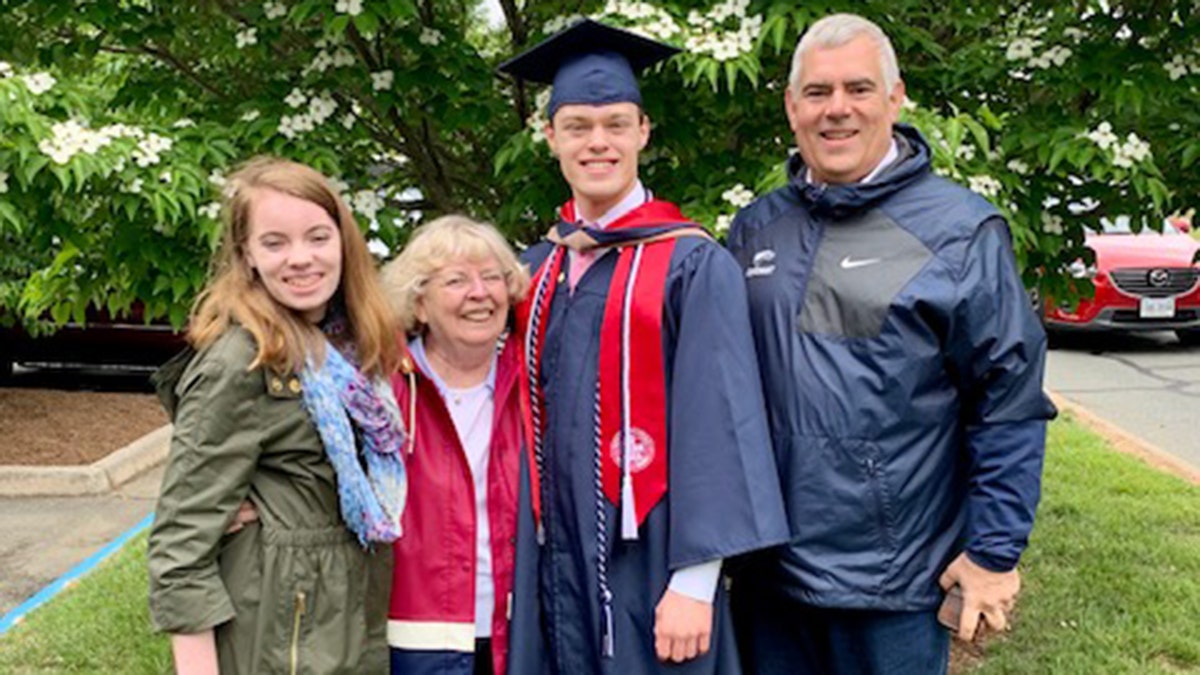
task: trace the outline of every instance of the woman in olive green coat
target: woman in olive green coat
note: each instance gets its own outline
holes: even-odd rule
[[[349,210],[320,174],[305,166],[274,159],[258,159],[229,178],[232,192],[225,205],[226,229],[214,274],[192,317],[188,335],[195,352],[168,365],[155,377],[176,426],[149,544],[151,616],[157,628],[171,634],[177,673],[354,673],[387,672],[386,619],[390,572],[389,542],[397,538],[405,488],[401,450],[405,440],[395,402],[386,384],[398,354],[395,327],[363,238]],[[243,499],[252,504],[259,518],[240,529],[233,523]]]

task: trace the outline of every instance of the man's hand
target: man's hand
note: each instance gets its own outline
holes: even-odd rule
[[[1007,615],[1013,608],[1020,588],[1020,576],[1016,569],[1005,572],[993,572],[975,564],[964,551],[949,565],[940,577],[939,583],[944,590],[948,590],[956,584],[960,586],[963,598],[963,609],[956,637],[965,641],[973,640],[981,616],[991,628],[1000,632],[1008,626]]]
[[[656,608],[654,633],[657,656],[662,661],[682,662],[709,652],[713,618],[712,604],[694,599],[667,589]]]
[[[258,513],[252,502],[247,499],[241,503],[237,512],[236,512],[233,520],[227,528],[224,534],[229,535],[237,532],[244,528],[245,526],[258,521]]]

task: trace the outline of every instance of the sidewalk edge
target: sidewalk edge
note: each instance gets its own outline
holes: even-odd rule
[[[82,496],[106,494],[162,463],[167,457],[172,427],[168,424],[151,432],[103,458],[86,466],[54,466],[40,467],[20,465],[0,465],[0,497],[69,496]]]
[[[1176,476],[1194,484],[1200,485],[1200,469],[1148,442],[1130,433],[1095,414],[1082,405],[1054,391],[1047,389],[1046,393],[1061,412],[1068,412],[1078,421],[1110,443],[1117,451],[1137,457],[1150,466]]]

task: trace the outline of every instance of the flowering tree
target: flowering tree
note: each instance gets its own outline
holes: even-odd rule
[[[1054,269],[1082,254],[1082,224],[1105,214],[1130,214],[1152,224],[1198,191],[1193,165],[1200,154],[1198,11],[1190,0],[1017,0],[861,3],[847,0],[678,0],[649,3],[620,0],[286,0],[265,2],[124,0],[0,0],[0,321],[66,321],[94,305],[119,313],[141,300],[148,318],[165,317],[180,325],[207,271],[224,174],[237,162],[257,153],[274,153],[310,163],[339,181],[380,258],[395,252],[414,222],[454,210],[493,220],[519,244],[536,238],[567,193],[540,133],[546,92],[494,76],[495,64],[582,14],[597,17],[675,43],[687,51],[645,76],[644,94],[654,133],[641,170],[646,183],[719,233],[737,207],[784,180],[782,165],[792,143],[781,106],[791,50],[806,25],[832,11],[856,11],[879,21],[896,44],[911,99],[904,114],[932,140],[937,170],[991,199],[1010,217],[1025,270]]]

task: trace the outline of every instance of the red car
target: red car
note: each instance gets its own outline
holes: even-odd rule
[[[1088,231],[1084,244],[1095,253],[1095,265],[1089,266],[1077,259],[1067,270],[1074,278],[1090,278],[1095,288],[1094,297],[1080,300],[1078,306],[1047,302],[1044,313],[1047,328],[1053,330],[1174,330],[1183,342],[1200,344],[1200,268],[1197,263],[1200,256],[1200,243],[1173,223],[1166,224],[1161,233],[1150,230],[1132,234],[1127,219],[1121,218],[1103,222],[1101,232]]]

